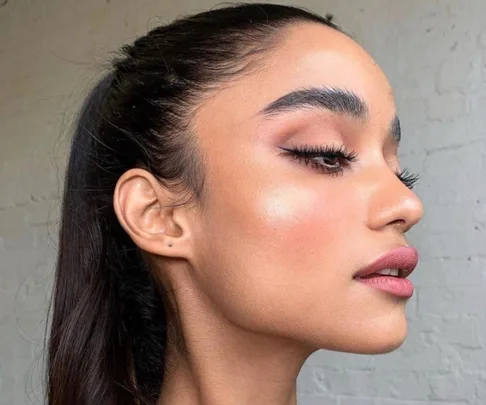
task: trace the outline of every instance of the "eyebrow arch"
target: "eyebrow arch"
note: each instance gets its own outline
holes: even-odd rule
[[[310,87],[292,91],[278,98],[266,106],[257,113],[257,116],[271,117],[280,115],[289,112],[297,111],[312,108],[322,109],[351,117],[366,123],[369,111],[366,102],[360,97],[353,92],[342,88],[326,87]],[[395,116],[390,123],[389,136],[399,144],[401,137],[401,130],[399,118]]]
[[[265,117],[270,117],[288,112],[296,111],[311,108],[323,109],[364,121],[366,121],[368,114],[368,108],[365,101],[351,91],[339,88],[325,87],[311,87],[293,91],[275,100],[259,111],[257,115],[261,115]]]

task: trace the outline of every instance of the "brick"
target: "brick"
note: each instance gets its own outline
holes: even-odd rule
[[[421,401],[413,401],[398,399],[394,399],[384,398],[380,403],[380,405],[472,405],[468,402],[444,401],[433,401],[429,400]]]
[[[298,395],[297,398],[297,404],[310,405],[340,405],[338,399],[325,396],[310,395],[306,395],[302,394],[304,395]]]
[[[486,304],[486,295],[484,286],[479,285],[475,286],[436,287],[428,287],[420,288],[418,300],[418,314],[442,314],[455,315],[478,314],[478,308],[483,308]],[[476,304],[474,306],[470,305],[472,301]]]
[[[453,288],[456,286],[476,286],[485,283],[486,258],[475,256],[468,257],[464,256],[455,258],[442,257],[438,257],[421,261],[410,277],[416,287],[429,287],[433,286],[437,287],[441,286]],[[425,294],[427,290],[424,288]]]
[[[340,405],[379,405],[379,403],[375,400],[371,399],[355,398],[341,398],[340,401]]]
[[[430,398],[434,400],[451,401],[459,401],[470,402],[474,400],[475,392],[475,381],[467,375],[456,373],[451,373],[446,375],[438,375],[430,378],[430,385],[432,393]]]

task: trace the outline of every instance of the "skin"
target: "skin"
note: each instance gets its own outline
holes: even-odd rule
[[[206,180],[203,197],[197,205],[172,208],[166,207],[181,196],[164,188],[146,171],[139,169],[128,170],[119,180],[114,195],[114,207],[122,226],[158,267],[158,274],[178,317],[172,321],[182,335],[183,350],[177,350],[173,336],[167,354],[168,372],[161,390],[160,404],[209,405],[290,405],[296,403],[296,378],[305,360],[318,349],[360,353],[385,353],[400,347],[406,335],[405,301],[353,280],[355,273],[392,248],[407,245],[404,234],[423,217],[423,207],[417,196],[398,179],[397,142],[388,135],[396,110],[391,88],[384,74],[368,54],[350,38],[325,26],[311,23],[301,23],[283,30],[281,43],[267,55],[264,67],[256,73],[234,81],[201,102],[194,117],[193,130],[204,156]],[[306,86],[324,86],[351,90],[367,103],[368,113],[367,121],[313,107],[272,117],[259,116],[257,112],[284,94]],[[359,156],[339,176],[324,174],[281,153],[280,147],[305,144],[312,145],[344,145]]]

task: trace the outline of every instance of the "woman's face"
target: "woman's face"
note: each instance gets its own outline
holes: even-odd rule
[[[307,23],[292,27],[278,47],[269,53],[263,68],[256,74],[242,78],[214,94],[201,105],[194,119],[194,129],[204,156],[206,179],[203,199],[204,213],[197,219],[194,231],[194,276],[203,292],[228,320],[248,330],[291,338],[317,348],[364,353],[387,352],[399,346],[406,336],[405,300],[370,287],[354,279],[355,273],[393,248],[407,244],[404,233],[420,220],[423,214],[422,202],[398,178],[396,109],[391,88],[383,73],[367,53],[348,37],[323,25]],[[304,147],[335,147],[355,155],[355,160],[314,158],[307,162],[292,157],[280,148]],[[334,91],[321,93],[319,100],[306,98],[305,106],[280,108],[267,115],[261,112],[268,104],[291,92],[309,88]],[[359,97],[364,105],[346,103],[335,97],[346,91]],[[334,174],[325,171],[338,168],[343,170]]]

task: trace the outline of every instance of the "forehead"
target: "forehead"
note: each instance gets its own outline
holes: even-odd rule
[[[333,29],[320,24],[310,23],[298,23],[282,31],[282,38],[279,44],[268,52],[260,69],[256,72],[236,80],[229,85],[215,92],[199,106],[194,122],[196,132],[205,137],[221,136],[218,130],[226,129],[225,133],[234,132],[246,126],[251,126],[252,122],[258,119],[257,112],[273,101],[287,93],[299,88],[324,86],[349,90],[364,100],[369,110],[370,120],[382,121],[383,127],[388,126],[395,114],[395,107],[392,90],[385,75],[371,57],[360,46],[347,36]]]

